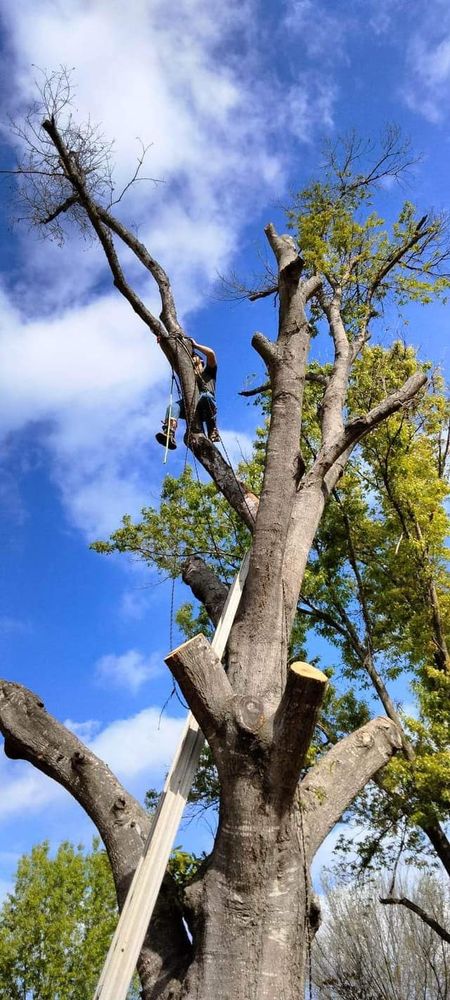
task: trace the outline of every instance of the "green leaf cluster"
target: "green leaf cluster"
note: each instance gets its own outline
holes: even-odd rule
[[[22,857],[19,862],[13,891],[8,895],[0,910],[0,997],[12,1000],[83,1000],[93,995],[117,920],[116,897],[108,859],[95,840],[93,850],[87,853],[67,842],[62,843],[52,858],[47,841],[36,845],[29,854]],[[134,986],[128,997],[138,997]]]

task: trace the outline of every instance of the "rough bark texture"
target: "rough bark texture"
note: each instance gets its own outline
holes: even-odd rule
[[[1,680],[0,685],[0,729],[5,739],[5,753],[12,759],[26,760],[63,786],[79,803],[95,824],[104,842],[112,868],[119,908],[121,909],[150,826],[150,818],[141,805],[129,795],[107,766],[72,733],[49,714],[38,696],[21,685]],[[170,990],[177,989],[191,957],[191,947],[182,918],[182,912],[171,876],[166,877],[140,958],[139,969],[145,990],[145,1000],[154,1000],[158,997],[170,997]]]

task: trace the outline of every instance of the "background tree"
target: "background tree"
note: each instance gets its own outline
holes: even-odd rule
[[[88,854],[68,843],[61,844],[55,856],[50,856],[48,843],[37,844],[28,855],[24,855],[19,862],[13,891],[8,895],[0,910],[0,996],[12,1000],[84,1000],[93,993],[117,919],[115,891],[108,858],[96,841]],[[130,1000],[138,995],[133,989],[129,994]]]
[[[362,159],[374,153],[352,141],[330,156],[326,180],[305,190],[291,219],[298,229],[298,241],[268,225],[265,230],[274,259],[274,282],[258,294],[278,294],[279,324],[276,342],[257,332],[251,342],[268,367],[271,387],[270,417],[260,498],[257,506],[216,447],[203,434],[195,415],[198,393],[191,358],[191,344],[180,324],[168,276],[148,250],[113,212],[103,147],[90,129],[73,125],[66,79],[43,86],[44,107],[36,108],[20,133],[29,150],[17,169],[35,221],[60,233],[74,221],[90,228],[101,244],[116,287],[155,336],[178,376],[186,410],[189,446],[232,509],[252,534],[252,552],[246,584],[222,666],[201,634],[177,650],[167,661],[210,745],[220,782],[220,821],[213,854],[186,891],[182,908],[170,878],[166,879],[138,966],[145,998],[195,997],[199,1000],[272,1000],[275,993],[290,1000],[302,993],[306,955],[319,918],[309,879],[310,863],[322,841],[356,795],[402,743],[397,725],[387,718],[374,719],[340,741],[305,772],[318,710],[325,692],[326,678],[319,670],[289,661],[291,635],[308,557],[328,498],[335,488],[356,445],[385,419],[407,406],[426,383],[426,373],[419,369],[368,409],[348,415],[348,380],[357,358],[366,346],[372,321],[388,296],[403,304],[410,298],[425,302],[444,291],[448,283],[443,266],[449,254],[443,218],[418,217],[408,202],[390,229],[369,208],[375,184],[386,175],[396,175],[409,160],[395,133],[387,134],[381,155],[366,169]],[[1,684],[0,722],[9,755],[26,758],[64,785],[89,812],[106,844],[121,905],[149,825],[144,813],[103,764],[68,731],[48,715],[38,698],[19,686]],[[309,461],[299,448],[310,343],[315,329],[331,346],[330,370],[320,401],[320,439],[318,451]],[[213,568],[197,556],[184,565],[183,576],[214,622],[227,592]],[[125,276],[118,252],[125,246],[155,281],[161,300],[161,314],[157,318]]]
[[[448,1000],[450,992],[449,977],[450,947],[432,929],[421,921],[418,916],[395,907],[384,908],[377,900],[377,894],[386,892],[386,885],[377,887],[370,885],[329,889],[326,898],[326,917],[313,945],[313,995],[316,1000]],[[416,887],[402,885],[401,891],[414,896],[418,904],[439,922],[448,924],[449,896],[439,879],[423,875]]]

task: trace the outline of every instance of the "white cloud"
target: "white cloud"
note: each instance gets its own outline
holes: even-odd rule
[[[145,683],[163,673],[162,664],[162,656],[156,652],[147,657],[137,650],[132,649],[120,655],[112,654],[106,654],[99,659],[95,666],[95,674],[99,683],[125,689],[135,695]]]
[[[84,742],[87,742],[93,739],[101,727],[99,720],[88,720],[81,722],[76,722],[69,718],[63,722],[65,727],[75,734],[78,738]]]
[[[118,777],[134,788],[139,779],[152,780],[161,785],[165,771],[169,768],[184,723],[183,719],[162,715],[159,707],[149,707],[130,717],[117,720],[107,725],[98,733],[99,722],[92,720],[77,722],[66,720],[65,725],[83,739],[99,757],[107,763]],[[2,793],[0,800],[0,822],[6,822],[19,817],[72,809],[72,803],[66,791],[56,782],[46,776],[26,762],[9,760],[2,755],[0,759],[0,778]]]
[[[0,635],[15,633],[21,633],[29,631],[31,626],[29,622],[7,615],[0,615]]]
[[[402,93],[407,105],[433,123],[437,123],[443,120],[447,113],[448,91],[450,80],[450,15],[448,4],[442,0],[437,0],[434,4],[426,8],[421,8],[419,17],[407,47],[406,72]]]
[[[162,771],[169,767],[185,720],[164,716],[158,708],[150,707],[131,717],[115,721],[105,728],[90,744],[92,750],[108,764],[121,779],[135,779],[139,776]]]
[[[38,813],[50,806],[61,802],[66,794],[58,784],[24,762],[11,762],[2,757],[0,761],[0,769],[2,793],[0,800],[0,821],[8,820],[15,816],[22,816],[34,813]]]
[[[345,43],[347,36],[353,25],[353,19],[347,6],[345,17],[342,10],[332,11],[329,3],[321,3],[316,0],[287,0],[284,23],[287,30],[293,32],[300,38],[309,56],[314,59],[319,57],[328,61],[339,59],[345,56]]]
[[[142,174],[164,180],[159,186],[143,181],[133,186],[118,208],[169,271],[181,315],[205,305],[205,295],[219,271],[225,273],[251,215],[282,194],[287,183],[291,136],[310,140],[312,128],[331,122],[334,91],[323,76],[302,72],[290,87],[266,70],[264,46],[259,35],[257,0],[233,0],[229,3],[175,0],[169,18],[163,0],[134,0],[125,7],[119,0],[93,0],[89,5],[70,0],[25,0],[4,10],[10,88],[9,110],[18,116],[35,92],[36,66],[51,69],[62,64],[75,67],[75,112],[84,120],[89,114],[115,142],[117,190],[133,175],[139,148],[136,136],[151,144]],[[124,511],[136,515],[146,500],[153,475],[159,477],[152,439],[165,403],[167,366],[150,335],[111,286],[100,248],[72,238],[62,249],[19,230],[21,265],[0,296],[2,428],[10,432],[33,424],[72,523],[89,538],[106,535],[117,526]],[[158,314],[160,308],[147,273],[141,271],[126,251],[126,268],[144,300]]]

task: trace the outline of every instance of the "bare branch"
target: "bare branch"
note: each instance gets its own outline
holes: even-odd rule
[[[273,721],[274,756],[272,776],[276,787],[291,794],[297,786],[301,769],[312,738],[319,710],[324,697],[328,679],[324,673],[307,663],[295,662],[290,665],[285,689]]]
[[[366,414],[352,419],[331,446],[322,448],[315,463],[309,474],[312,478],[319,472],[322,476],[330,469],[343,453],[350,449],[369,432],[381,422],[410,402],[418,392],[427,382],[427,375],[422,372],[417,372],[409,378],[403,386],[390,395]]]
[[[153,178],[140,178],[139,174],[143,164],[146,154],[153,144],[145,146],[140,139],[136,140],[141,143],[141,154],[138,158],[137,166],[133,175],[126,185],[124,187],[118,197],[110,202],[108,206],[109,210],[114,205],[119,204],[129,189],[139,180],[143,180],[152,181],[155,185],[159,183],[163,183],[163,181]]]
[[[204,635],[200,633],[177,648],[165,657],[165,661],[177,682],[206,739],[210,742],[214,742],[214,737],[223,725],[226,709],[233,699],[233,691],[221,661]]]
[[[79,200],[77,195],[70,195],[64,202],[45,218],[42,220],[44,225],[46,225],[52,222],[61,214],[69,210],[72,206],[76,204]]]
[[[182,579],[191,589],[193,594],[204,606],[213,624],[218,623],[228,592],[227,586],[219,580],[213,571],[197,554],[188,558],[181,567]]]
[[[356,796],[375,773],[383,767],[394,753],[401,748],[401,738],[396,726],[386,718],[381,717],[371,721],[341,741],[326,753],[322,759],[310,770],[299,786],[301,801],[307,821],[307,846],[308,856],[311,860],[322,842]]]
[[[406,897],[395,897],[391,896],[386,898],[379,897],[379,902],[384,905],[402,905],[409,910],[419,916],[422,921],[436,932],[443,941],[450,943],[450,933],[434,918],[428,914],[418,905]]]
[[[275,362],[281,358],[276,344],[268,339],[261,332],[256,332],[252,338],[252,345],[257,352],[258,352],[265,362],[270,371],[271,368]]]
[[[278,293],[278,284],[271,285],[272,286],[249,293],[247,297],[252,302]]]

